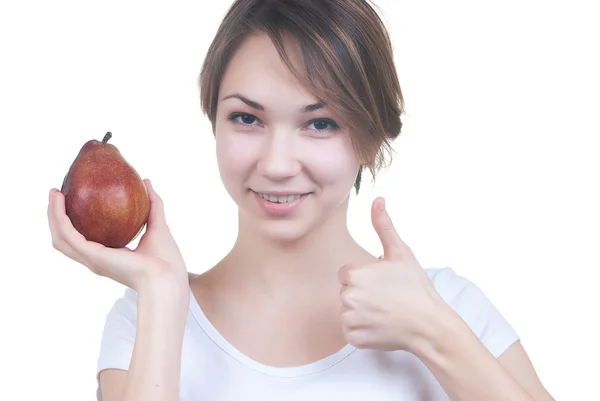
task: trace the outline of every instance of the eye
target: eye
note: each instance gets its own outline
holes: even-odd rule
[[[228,119],[234,123],[245,126],[253,125],[257,125],[254,123],[259,121],[257,117],[247,113],[243,113],[237,112],[231,114]]]
[[[308,128],[319,132],[328,131],[334,131],[338,129],[340,129],[339,128],[338,124],[334,121],[330,119],[315,119],[310,122],[308,126],[314,126],[314,128]]]

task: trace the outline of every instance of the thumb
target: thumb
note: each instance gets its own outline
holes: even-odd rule
[[[384,259],[389,260],[393,260],[402,258],[405,255],[407,246],[401,239],[395,228],[390,216],[386,211],[384,198],[378,198],[372,203],[371,216],[372,224],[379,237],[383,247],[384,253]]]
[[[144,183],[147,189],[150,201],[150,210],[148,220],[148,227],[161,228],[166,227],[166,220],[164,212],[164,205],[162,200],[158,194],[155,191],[149,179],[143,179]]]

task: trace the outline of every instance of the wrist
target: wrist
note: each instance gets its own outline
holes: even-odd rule
[[[157,264],[153,263],[137,274],[134,291],[146,291],[146,287],[153,290],[161,288],[165,290],[169,288],[175,290],[183,288],[189,288],[189,276],[185,267],[186,266],[173,266],[165,264]]]
[[[435,302],[424,315],[420,325],[420,328],[411,342],[409,351],[421,359],[430,357],[434,354],[442,352],[445,345],[458,333],[460,328],[458,319],[461,319],[452,308],[441,299]]]
[[[189,303],[190,295],[190,291],[189,282],[186,274],[184,278],[171,272],[164,272],[160,274],[146,274],[139,282],[136,289],[138,295],[138,299],[143,302],[147,302],[152,304],[163,305],[169,308],[179,305],[187,307]]]

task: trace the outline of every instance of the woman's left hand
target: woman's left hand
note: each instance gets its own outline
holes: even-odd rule
[[[341,319],[343,332],[348,342],[358,348],[366,348],[382,350],[406,350],[410,352],[412,347],[426,339],[429,323],[446,304],[436,291],[429,277],[416,259],[412,251],[400,238],[385,208],[385,202],[381,197],[373,202],[371,213],[372,223],[381,241],[384,251],[384,258],[368,265],[345,265],[339,271],[338,277],[341,285],[340,295],[342,303],[342,312]]]

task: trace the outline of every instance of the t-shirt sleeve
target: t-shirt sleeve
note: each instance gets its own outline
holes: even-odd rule
[[[124,295],[116,301],[107,315],[102,336],[97,367],[97,377],[102,370],[113,368],[128,370],[132,356],[135,339],[137,322],[137,294],[131,289],[127,288]]]
[[[520,339],[513,327],[478,286],[466,278],[459,275],[451,268],[446,267],[435,271],[430,275],[435,288],[442,297],[463,319],[493,356],[497,358],[505,352],[509,346]]]

